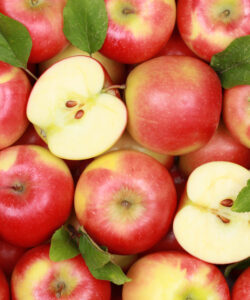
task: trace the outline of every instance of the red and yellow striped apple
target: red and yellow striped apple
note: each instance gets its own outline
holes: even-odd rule
[[[250,267],[247,268],[247,269],[243,271],[234,284],[232,290],[232,300],[250,300]]]

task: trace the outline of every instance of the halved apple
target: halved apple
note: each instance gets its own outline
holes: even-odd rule
[[[108,75],[99,62],[92,58],[85,56],[75,56],[63,60],[55,64],[50,68],[39,78],[32,91],[28,102],[27,111],[28,118],[33,124],[41,129],[46,138],[50,151],[55,155],[62,158],[74,160],[85,159],[97,156],[101,154],[111,147],[119,138],[122,134],[126,126],[127,120],[127,113],[125,105],[119,98],[107,92],[105,81]]]
[[[193,171],[190,176],[177,213],[175,217],[173,227],[176,238],[182,247],[188,252],[194,256],[208,262],[216,264],[226,264],[242,260],[248,257],[250,253],[250,213],[232,212],[231,207],[239,192],[247,183],[247,181],[250,177],[250,171],[241,166],[230,162],[219,161],[204,164]]]

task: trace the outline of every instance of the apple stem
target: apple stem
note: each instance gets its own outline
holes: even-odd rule
[[[38,79],[35,75],[26,68],[23,68],[25,72],[29,74],[31,77],[37,81]]]
[[[105,93],[110,90],[113,89],[125,89],[126,87],[126,85],[124,84],[122,85],[112,85],[108,87],[103,89],[102,92]]]
[[[56,287],[56,296],[57,298],[61,298],[62,294],[62,292],[65,288],[66,286],[64,282],[60,281],[60,283],[59,281]]]

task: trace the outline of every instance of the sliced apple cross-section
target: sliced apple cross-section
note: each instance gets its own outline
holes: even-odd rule
[[[176,238],[182,247],[188,252],[194,256],[208,262],[218,264],[224,264],[231,263],[245,259],[250,255],[250,213],[246,212],[233,212],[231,208],[239,192],[247,183],[250,178],[250,172],[241,166],[230,162],[219,161],[204,164],[193,171],[190,176],[177,213],[175,217],[173,227]]]
[[[85,159],[97,156],[109,149],[119,138],[122,134],[126,126],[127,120],[127,112],[124,103],[118,98],[105,91],[104,86],[109,77],[99,62],[87,56],[75,56],[63,60],[55,64],[46,71],[37,81],[32,91],[28,102],[27,111],[28,119],[37,127],[41,130],[51,152],[55,155],[62,158],[76,160],[81,159]]]

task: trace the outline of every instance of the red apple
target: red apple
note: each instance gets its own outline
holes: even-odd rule
[[[193,152],[180,156],[179,165],[180,170],[186,175],[188,176],[194,169],[203,164],[212,161],[229,161],[243,166],[248,169],[250,168],[250,150],[241,144],[240,144],[235,138],[234,139],[222,123],[212,138],[206,145],[199,149]]]
[[[0,300],[8,300],[10,299],[9,286],[6,279],[4,274],[0,268]]]
[[[101,245],[105,245],[112,253],[123,254],[134,254],[147,250],[160,240],[168,230],[172,220],[176,205],[176,193],[172,179],[166,168],[153,158],[145,154],[134,151],[124,150],[122,151],[115,151],[104,155],[91,162],[82,174],[77,184],[75,194],[75,211],[80,224],[84,227],[91,237]]]
[[[68,43],[63,32],[63,9],[66,4],[67,0],[9,0],[0,2],[0,12],[22,23],[28,30],[32,39],[32,50],[29,58],[29,62],[36,63],[47,60],[61,51]]]
[[[175,0],[105,0],[109,21],[107,35],[100,52],[109,57],[117,61],[130,64],[142,62],[156,55],[168,40],[174,28],[176,13]]]
[[[10,276],[17,262],[21,256],[22,256],[26,249],[22,247],[16,246],[9,243],[4,240],[0,239],[0,269],[2,269],[7,276]]]
[[[11,284],[12,300],[54,300],[59,299],[76,300],[109,300],[110,298],[111,291],[109,282],[102,280],[95,279],[89,271],[82,257],[79,255],[71,259],[58,262],[51,261],[49,257],[49,245],[44,245],[32,249],[25,253],[16,266],[13,272],[11,280]]]
[[[225,90],[223,102],[223,115],[224,121],[228,129],[235,138],[241,143],[250,149],[250,119],[249,115],[250,107],[250,85],[243,85],[241,86],[237,86],[227,90]]]
[[[147,255],[137,261],[129,270],[127,276],[132,279],[131,282],[125,283],[123,287],[122,296],[122,300],[150,300],[154,299],[161,300],[168,300],[173,299],[184,300],[193,299],[206,300],[210,299],[217,300],[230,300],[230,293],[225,279],[219,269],[215,266],[204,262],[191,256],[191,255],[182,252],[172,251],[167,251],[163,252],[158,252]]]
[[[205,60],[210,61],[213,55],[224,50],[233,40],[241,36],[250,35],[250,4],[249,0],[235,0],[231,1],[225,0],[179,0],[177,7],[177,20],[180,33],[183,39],[190,49],[198,56]]]
[[[72,177],[68,168],[62,160],[54,156],[47,150],[42,147],[31,145],[25,145],[10,147],[0,152],[0,196],[1,200],[0,207],[0,237],[12,244],[24,247],[30,247],[38,244],[49,238],[52,233],[66,221],[70,214],[73,200],[74,186]]]
[[[0,149],[7,147],[14,143],[23,134],[26,129],[28,125],[28,120],[26,116],[26,109],[27,103],[31,88],[31,85],[29,80],[25,73],[21,70],[3,62],[0,62],[0,104],[1,108],[0,115]]]
[[[232,300],[250,300],[250,267],[248,267],[238,278],[235,283],[232,290]]]
[[[215,132],[219,122],[222,103],[222,96],[220,80],[214,70],[205,63],[198,59],[186,56],[162,56],[150,60],[139,65],[129,74],[126,84],[125,97],[127,105],[129,118],[128,129],[133,138],[143,146],[156,152],[174,155],[181,155],[196,150],[206,144]]]

